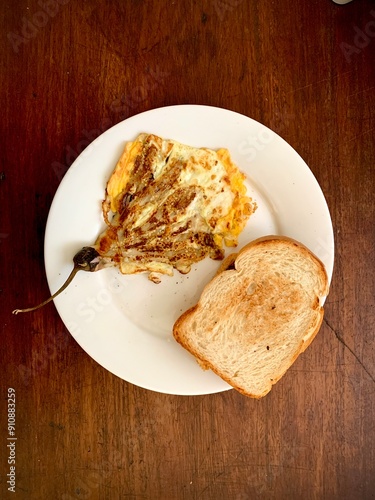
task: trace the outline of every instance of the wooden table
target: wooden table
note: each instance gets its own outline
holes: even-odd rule
[[[21,0],[2,6],[1,82],[1,212],[0,235],[1,265],[1,454],[0,497],[30,499],[211,499],[216,500],[279,499],[375,499],[374,195],[375,53],[375,4],[369,0],[356,0],[342,7],[329,0],[279,0],[131,1]],[[240,112],[266,125],[284,138],[307,162],[325,194],[333,222],[335,238],[335,268],[323,326],[315,341],[264,399],[252,400],[233,390],[206,396],[177,396],[148,391],[117,378],[90,358],[67,331],[52,303],[36,313],[14,316],[11,310],[43,300],[49,294],[43,262],[44,231],[51,202],[66,171],[81,151],[100,133],[124,119],[153,108],[184,103],[211,105]],[[8,440],[8,408],[12,415],[13,388],[16,402],[15,436]],[[15,496],[7,491],[15,480]]]

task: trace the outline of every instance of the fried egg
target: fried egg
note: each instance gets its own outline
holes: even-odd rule
[[[95,245],[104,265],[116,265],[124,275],[148,271],[150,280],[160,282],[160,274],[173,275],[173,268],[182,273],[189,272],[192,264],[208,257],[219,260],[224,258],[224,246],[237,246],[238,237],[256,207],[256,203],[246,194],[245,177],[233,162],[227,149],[214,150],[207,148],[197,148],[151,134],[142,133],[133,142],[128,142],[107,184],[105,196],[102,206],[107,229],[100,235]]]

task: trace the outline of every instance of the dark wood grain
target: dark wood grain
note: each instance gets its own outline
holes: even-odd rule
[[[7,388],[16,389],[16,498],[35,499],[273,499],[375,499],[375,363],[374,335],[375,151],[375,4],[369,0],[356,0],[342,7],[329,0],[281,1],[210,0],[200,1],[51,1],[19,0],[2,6],[0,156],[1,373],[0,414],[1,429],[0,498],[13,498],[8,489]],[[233,391],[198,397],[164,395],[141,389],[117,378],[94,362],[74,341],[51,304],[35,314],[11,316],[12,309],[43,300],[48,294],[43,261],[44,232],[50,204],[62,179],[75,157],[100,133],[125,118],[155,107],[182,103],[209,104],[246,114],[276,131],[301,154],[320,183],[332,215],[336,242],[334,274],[323,326],[317,338],[266,398],[256,402]]]

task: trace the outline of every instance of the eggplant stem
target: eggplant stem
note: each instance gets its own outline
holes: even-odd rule
[[[78,271],[81,270],[92,272],[96,270],[99,260],[100,260],[99,255],[96,249],[92,247],[84,247],[74,256],[73,260],[74,266],[70,274],[67,279],[61,287],[53,295],[43,302],[36,306],[28,308],[22,309],[16,309],[11,313],[15,314],[33,311],[38,309],[42,307],[51,301],[67,288],[75,276]]]
[[[61,287],[50,297],[49,298],[38,305],[33,307],[22,309],[15,309],[15,310],[11,312],[16,315],[20,313],[28,312],[36,310],[42,307],[51,301],[67,288],[67,287],[71,282],[76,274],[81,268],[77,265],[75,265],[67,279]]]

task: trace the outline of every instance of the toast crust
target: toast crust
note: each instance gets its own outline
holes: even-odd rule
[[[322,324],[324,313],[322,304],[329,291],[329,281],[324,265],[306,246],[291,238],[277,235],[269,235],[252,241],[242,248],[238,253],[229,255],[222,263],[216,275],[205,287],[198,303],[182,314],[174,324],[173,333],[175,340],[193,355],[204,369],[210,369],[238,391],[247,396],[258,399],[264,397],[271,389],[274,384],[282,377],[297,358],[311,343],[317,334]],[[195,321],[202,321],[208,313],[207,304],[207,299],[222,289],[222,283],[226,281],[233,289],[232,301],[238,300],[237,310],[241,313],[242,301],[248,305],[248,311],[257,307],[264,307],[258,304],[268,299],[254,293],[253,301],[249,302],[242,289],[240,283],[243,287],[245,272],[251,272],[244,268],[244,258],[255,251],[261,256],[266,254],[275,247],[282,247],[284,252],[293,255],[298,254],[301,261],[312,266],[314,277],[319,285],[311,302],[311,310],[308,325],[300,333],[296,343],[287,361],[278,369],[256,390],[250,390],[246,383],[238,383],[233,375],[222,368],[220,361],[209,359],[201,351],[195,338],[199,335],[206,335],[201,331],[193,332],[191,326]],[[302,299],[297,284],[293,289],[287,291],[291,293],[288,304],[293,302],[290,297],[295,298],[296,303]],[[264,323],[270,328],[270,344],[272,340],[272,328],[271,313],[265,310],[264,317],[269,319]],[[273,277],[270,286],[274,285],[281,293],[285,284]],[[217,316],[217,322],[223,321],[228,311],[219,310]],[[265,295],[271,291],[269,285],[265,290]],[[275,323],[275,330],[281,325]],[[207,329],[211,328],[212,324],[207,324]],[[291,316],[296,312],[292,308]],[[280,322],[280,317],[276,317],[276,321]],[[211,310],[215,306],[211,304]]]

